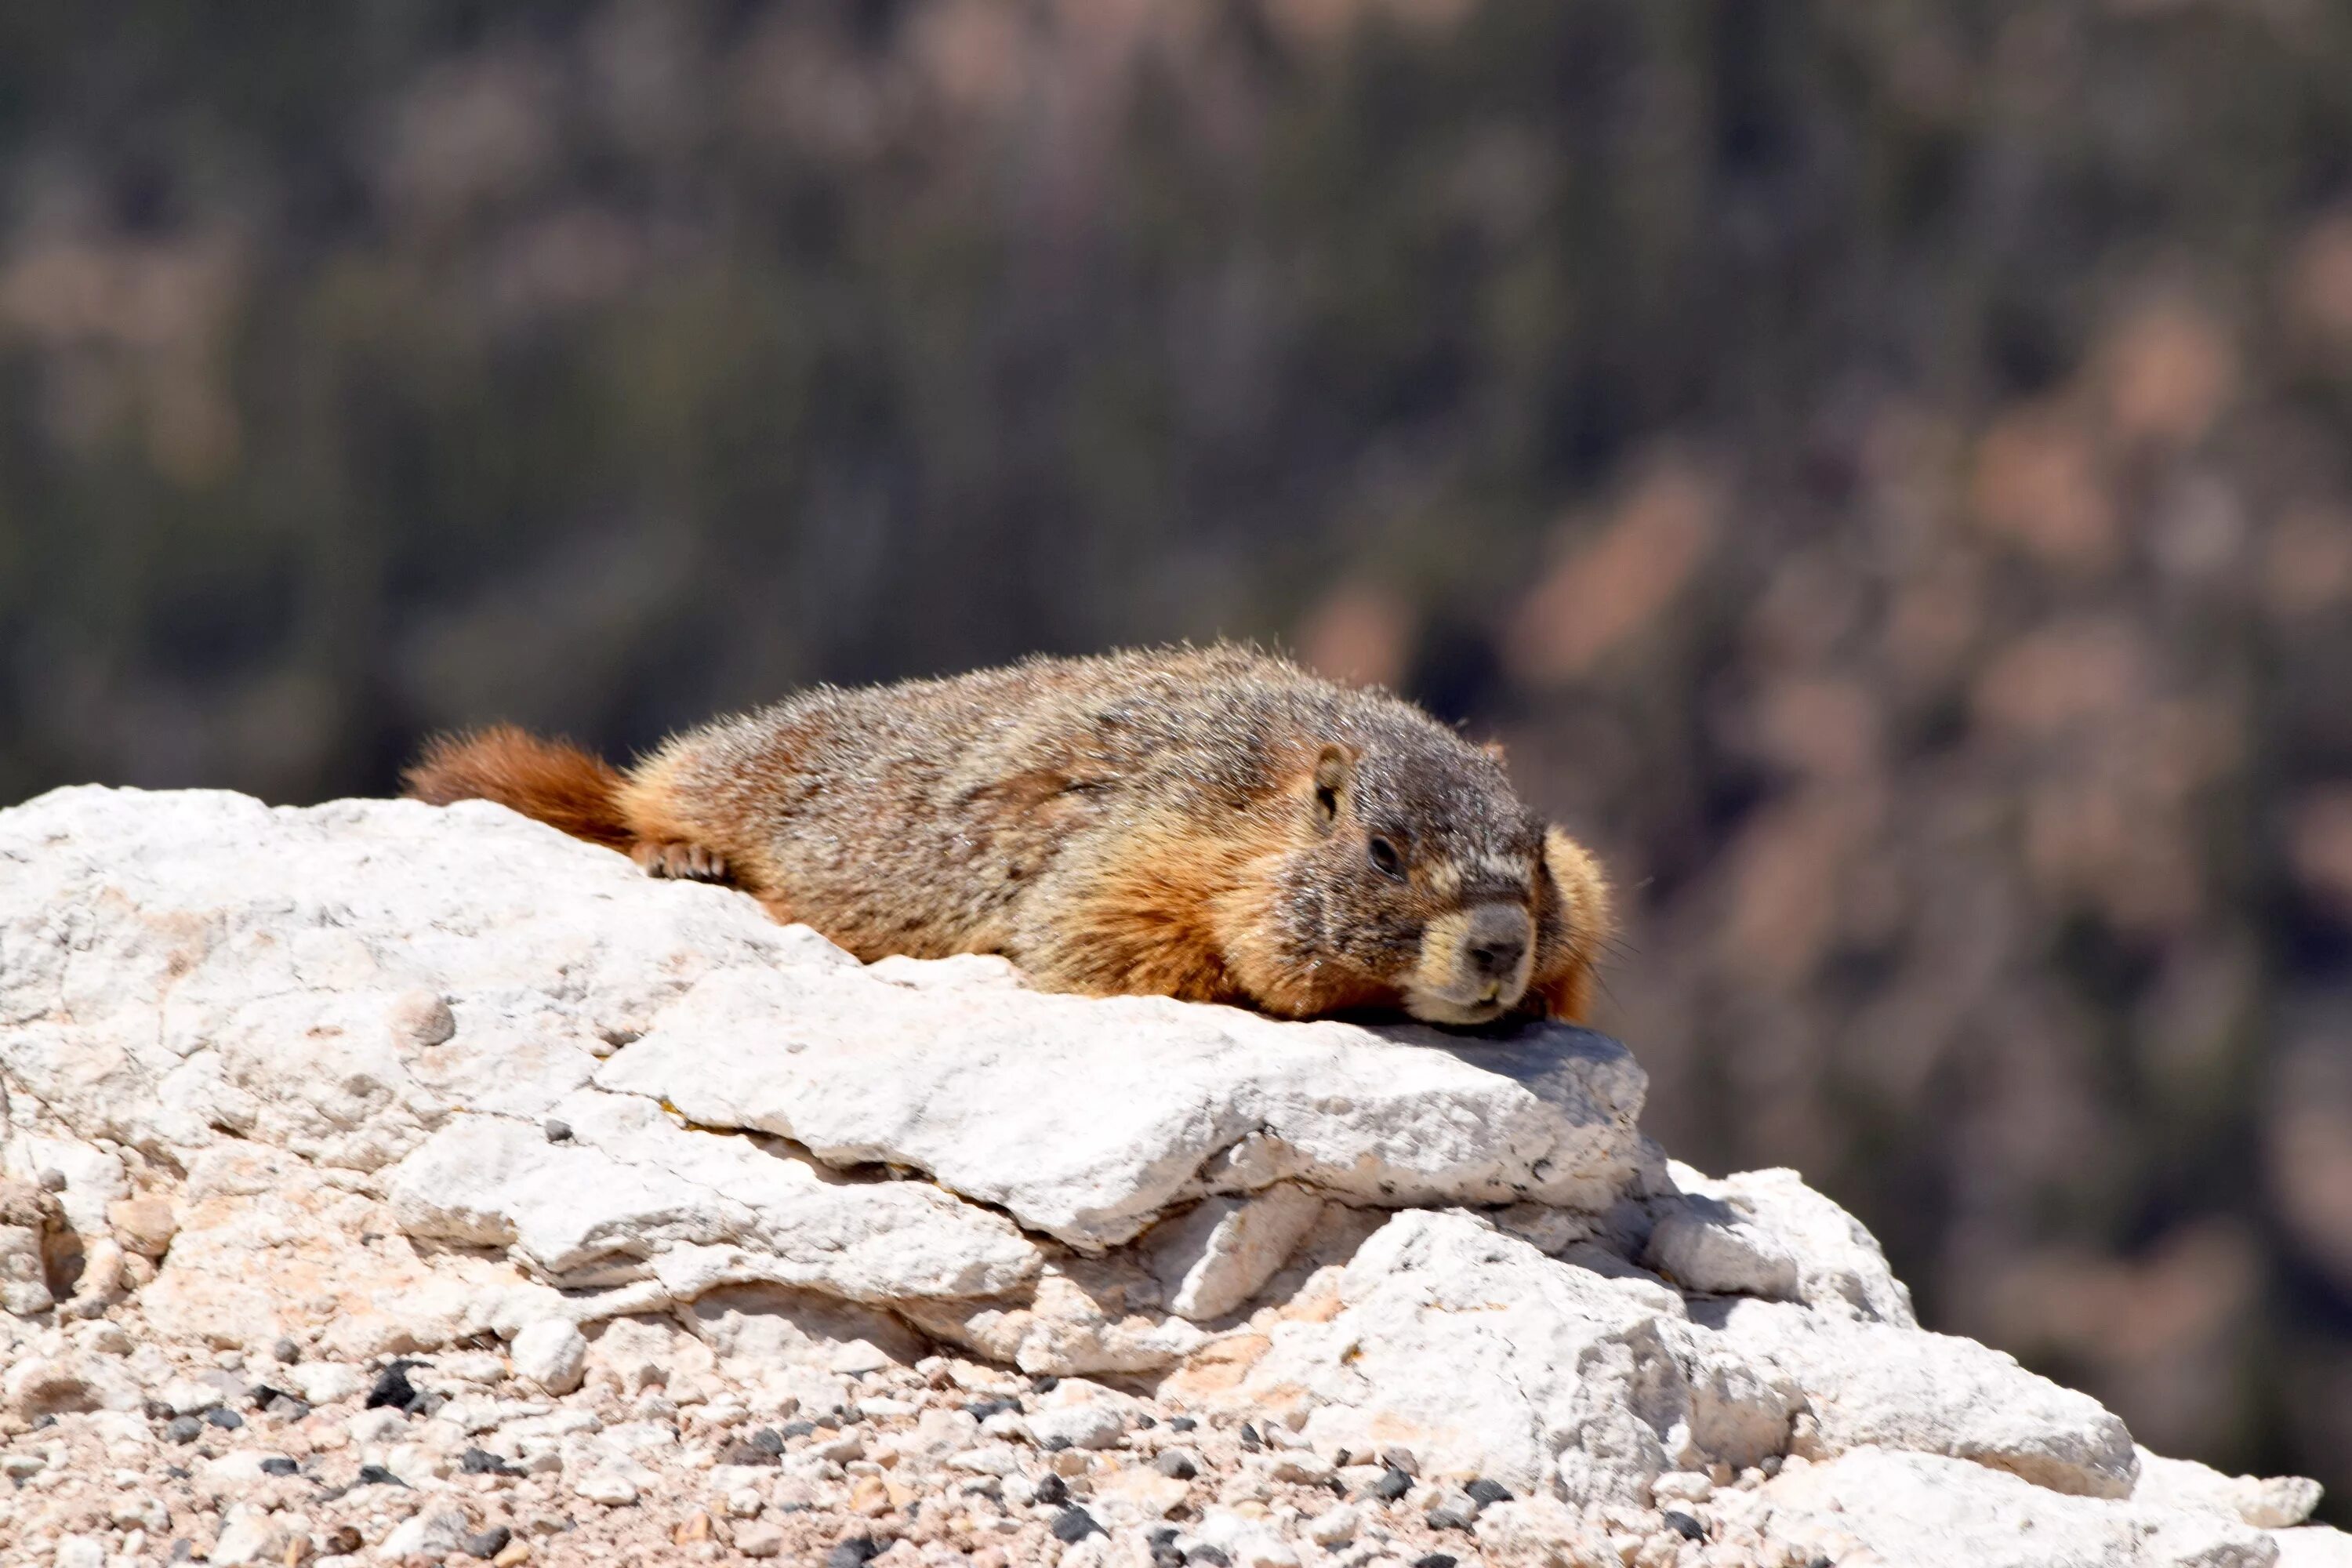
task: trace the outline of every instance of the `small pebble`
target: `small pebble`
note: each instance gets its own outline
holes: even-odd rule
[[[773,1428],[762,1427],[753,1431],[746,1440],[749,1447],[771,1456],[781,1456],[785,1449],[784,1436]]]
[[[1181,1415],[1171,1418],[1168,1424],[1172,1431],[1190,1432],[1197,1428],[1198,1423],[1196,1418],[1187,1415]]]
[[[1666,1510],[1662,1515],[1664,1522],[1686,1540],[1696,1542],[1703,1539],[1706,1532],[1700,1521],[1689,1514],[1675,1510]]]
[[[194,1442],[203,1433],[204,1424],[196,1416],[182,1415],[171,1419],[165,1429],[165,1436],[170,1442],[183,1445]]]
[[[1254,1452],[1259,1451],[1263,1447],[1263,1441],[1255,1427],[1252,1425],[1245,1423],[1239,1428],[1239,1437],[1244,1449]]]
[[[358,1552],[363,1543],[361,1532],[354,1527],[347,1524],[338,1527],[326,1535],[325,1543],[327,1553],[333,1555],[347,1555]]]
[[[787,1440],[811,1435],[817,1429],[815,1422],[806,1420],[797,1420],[787,1423],[782,1429],[782,1436]]]
[[[311,1413],[311,1405],[299,1398],[290,1395],[282,1395],[268,1405],[266,1413],[281,1421],[295,1422],[307,1418]]]
[[[1483,1507],[1512,1500],[1513,1495],[1507,1488],[1491,1479],[1478,1478],[1471,1481],[1465,1489],[1468,1496]]]
[[[505,1548],[512,1537],[512,1531],[505,1525],[493,1525],[481,1531],[465,1536],[460,1542],[461,1548],[467,1555],[479,1559],[493,1558]]]
[[[1060,1476],[1049,1472],[1040,1479],[1035,1488],[1035,1501],[1047,1505],[1059,1505],[1067,1501],[1069,1495],[1067,1486]]]
[[[1199,1471],[1196,1462],[1189,1453],[1180,1447],[1162,1450],[1152,1461],[1152,1468],[1161,1475],[1181,1480],[1190,1480],[1197,1478]]]
[[[1061,1380],[1058,1375],[1047,1374],[1034,1379],[1033,1385],[1039,1394],[1049,1393],[1057,1387]]]
[[[289,1476],[298,1473],[299,1467],[293,1458],[283,1457],[272,1457],[262,1460],[259,1467],[264,1473],[278,1476]]]
[[[1189,1564],[1203,1564],[1210,1568],[1231,1568],[1231,1560],[1225,1552],[1213,1545],[1202,1544],[1195,1546],[1187,1552],[1184,1560]]]
[[[1071,1506],[1056,1516],[1050,1528],[1055,1538],[1066,1543],[1074,1543],[1090,1535],[1108,1533],[1093,1515],[1082,1507]]]
[[[883,1547],[870,1536],[859,1536],[842,1541],[829,1551],[824,1561],[826,1568],[860,1568],[882,1552]]]
[[[1413,1561],[1412,1568],[1457,1568],[1458,1558],[1444,1552],[1432,1552]]]
[[[380,1373],[365,1398],[363,1407],[367,1409],[384,1407],[406,1409],[416,1400],[418,1393],[406,1375],[406,1368],[424,1363],[405,1359],[394,1361]]]
[[[279,1363],[291,1364],[301,1361],[300,1346],[292,1338],[281,1338],[276,1341],[272,1348],[272,1355]]]
[[[360,1468],[354,1485],[389,1485],[405,1487],[406,1483],[384,1467],[373,1464],[363,1464]]]
[[[526,1473],[499,1456],[477,1447],[469,1447],[461,1453],[459,1463],[461,1472],[467,1474],[488,1474],[519,1477]]]
[[[1394,1501],[1402,1498],[1412,1489],[1412,1479],[1404,1470],[1391,1467],[1366,1488],[1367,1494],[1381,1501]]]
[[[1020,1408],[1018,1401],[1007,1398],[986,1398],[967,1403],[962,1407],[965,1413],[983,1421],[995,1415],[1010,1412],[1017,1412]]]
[[[242,1416],[224,1406],[216,1405],[204,1412],[204,1419],[212,1426],[224,1430],[235,1430],[242,1427],[245,1424]]]
[[[1452,1506],[1442,1506],[1431,1510],[1426,1517],[1427,1525],[1433,1530],[1454,1530],[1467,1531],[1471,1528],[1473,1515]]]
[[[560,1143],[571,1141],[573,1136],[573,1131],[568,1122],[559,1119],[550,1118],[544,1123],[544,1135],[550,1143]]]

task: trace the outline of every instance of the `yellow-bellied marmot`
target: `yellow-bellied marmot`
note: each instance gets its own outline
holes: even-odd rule
[[[434,804],[484,797],[634,857],[654,874],[730,881],[758,897],[777,919],[804,921],[860,957],[1002,952],[1043,987],[1093,994],[1147,994],[1247,1005],[1285,1017],[1396,1006],[1430,1022],[1471,1026],[1516,1010],[1575,1019],[1584,1013],[1597,947],[1611,931],[1606,883],[1590,854],[1519,803],[1496,759],[1399,699],[1334,685],[1255,649],[1223,646],[1028,661],[1005,668],[863,689],[815,689],[750,715],[720,720],[677,737],[625,773],[575,749],[507,727],[435,742],[405,778],[410,795]]]

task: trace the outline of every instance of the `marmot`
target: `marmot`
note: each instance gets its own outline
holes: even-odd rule
[[[435,741],[404,779],[410,795],[433,804],[483,797],[634,857],[652,874],[726,881],[755,895],[778,920],[804,921],[862,959],[1000,952],[1043,988],[1091,994],[1147,994],[1248,1005],[1280,1017],[1395,1007],[1430,1023],[1473,1026],[1515,1012],[1575,1019],[1584,1015],[1597,949],[1612,931],[1607,887],[1594,858],[1559,827],[1546,827],[1513,794],[1498,759],[1406,702],[1378,691],[1340,687],[1253,648],[1222,645],[1025,661],[1009,668],[859,689],[823,688],[680,734],[627,771],[509,726]]]

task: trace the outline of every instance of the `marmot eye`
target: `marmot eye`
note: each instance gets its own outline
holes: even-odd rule
[[[1370,838],[1368,847],[1369,858],[1372,866],[1385,876],[1402,880],[1404,874],[1402,857],[1395,845],[1386,837],[1376,836]]]

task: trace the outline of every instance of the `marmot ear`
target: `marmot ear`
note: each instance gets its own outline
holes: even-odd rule
[[[1336,742],[1325,744],[1318,755],[1313,773],[1314,798],[1318,819],[1327,825],[1336,819],[1341,800],[1353,780],[1357,753],[1353,748]]]

